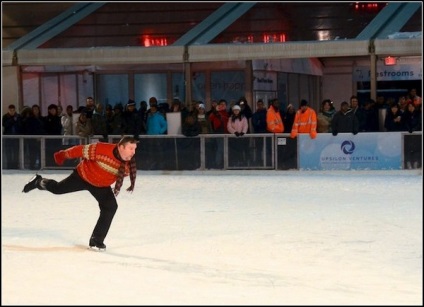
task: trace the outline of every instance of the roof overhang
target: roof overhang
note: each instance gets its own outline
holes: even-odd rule
[[[132,64],[162,64],[225,61],[231,61],[265,59],[304,58],[338,57],[353,56],[365,56],[370,55],[370,43],[374,44],[375,55],[422,56],[422,38],[414,38],[412,39],[377,39],[372,41],[362,40],[351,40],[308,42],[301,42],[266,44],[214,44],[185,47],[181,46],[155,47],[122,47],[51,49],[35,49],[31,50],[21,49],[14,52],[10,50],[2,50],[2,66],[19,65],[109,65]]]

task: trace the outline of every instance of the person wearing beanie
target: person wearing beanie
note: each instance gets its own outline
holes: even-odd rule
[[[124,134],[127,135],[133,135],[135,139],[139,139],[139,135],[141,134],[141,127],[142,129],[141,119],[137,111],[135,101],[130,99],[127,104],[126,109],[123,113],[124,127]]]
[[[197,120],[200,126],[200,134],[207,134],[211,133],[211,125],[209,119],[209,118],[206,114],[206,108],[204,104],[199,104],[199,106],[197,114]]]
[[[300,103],[300,108],[296,113],[291,132],[290,137],[295,139],[299,133],[308,133],[311,139],[315,139],[317,135],[317,117],[316,113],[313,109],[308,106],[308,102],[303,98]]]
[[[253,114],[253,112],[248,103],[246,98],[243,96],[242,98],[241,96],[236,104],[237,105],[239,105],[241,109],[240,112],[240,114],[246,117],[248,122],[252,118]],[[250,133],[250,126],[247,132],[248,133]]]
[[[236,135],[237,137],[242,136],[247,133],[248,129],[248,122],[246,116],[242,115],[241,112],[241,107],[238,105],[234,105],[232,108],[233,114],[232,112],[231,116],[227,122],[227,127],[228,133]]]
[[[126,191],[131,192],[134,190],[137,170],[135,158],[135,153],[138,141],[134,138],[129,136],[125,136],[116,144],[99,142],[86,145],[76,145],[65,150],[61,150],[54,153],[54,159],[57,165],[62,165],[66,159],[75,159],[80,158],[81,160],[72,173],[66,178],[59,182],[55,180],[44,178],[37,174],[25,185],[22,192],[27,193],[37,188],[40,190],[45,190],[57,195],[81,191],[88,191],[96,200],[100,208],[100,215],[90,238],[89,243],[90,248],[95,247],[99,249],[105,249],[104,240],[108,232],[118,207],[116,198],[121,188],[125,176],[130,176],[131,185]],[[115,185],[112,190],[111,186],[115,181]]]
[[[248,161],[249,143],[249,138],[242,138],[242,136],[248,132],[248,121],[246,116],[241,113],[241,109],[240,105],[235,104],[232,108],[232,113],[229,118],[227,122],[227,129],[229,134],[234,134],[237,138],[228,138],[229,155],[229,159],[228,161],[230,166],[241,166]]]
[[[131,99],[129,99],[127,103],[127,108],[131,106],[134,106],[135,108],[136,104],[135,101]]]

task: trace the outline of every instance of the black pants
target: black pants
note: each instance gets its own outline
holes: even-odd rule
[[[85,190],[89,191],[98,202],[100,210],[100,215],[92,234],[96,238],[98,242],[102,242],[106,236],[118,207],[116,199],[110,186],[106,187],[97,187],[88,183],[81,178],[75,169],[70,176],[59,182],[48,178],[45,186],[46,190],[54,194],[65,194]]]

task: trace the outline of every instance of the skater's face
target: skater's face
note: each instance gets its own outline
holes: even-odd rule
[[[136,148],[137,148],[137,144],[135,143],[127,143],[118,146],[118,150],[121,158],[125,161],[130,161],[131,159],[135,154]]]

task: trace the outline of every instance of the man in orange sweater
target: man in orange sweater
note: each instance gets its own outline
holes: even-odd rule
[[[315,139],[317,135],[317,130],[316,132],[317,124],[317,116],[315,111],[311,108],[307,106],[307,100],[302,99],[300,103],[300,109],[296,112],[290,136],[295,139],[299,133],[309,133],[311,139]]]
[[[131,184],[127,191],[132,192],[134,189],[137,169],[134,157],[138,142],[134,137],[124,136],[117,144],[105,143],[100,142],[86,145],[77,145],[64,150],[60,150],[54,154],[55,161],[58,165],[62,165],[66,159],[82,158],[81,162],[77,165],[74,171],[66,178],[59,182],[52,179],[43,178],[37,174],[25,185],[23,192],[27,193],[36,188],[40,190],[46,190],[54,194],[62,194],[85,190],[89,191],[98,202],[100,209],[100,215],[89,241],[89,246],[101,249],[105,249],[104,240],[108,232],[114,216],[118,207],[116,199],[122,185],[124,177],[129,175]],[[113,191],[111,185],[116,182]]]

